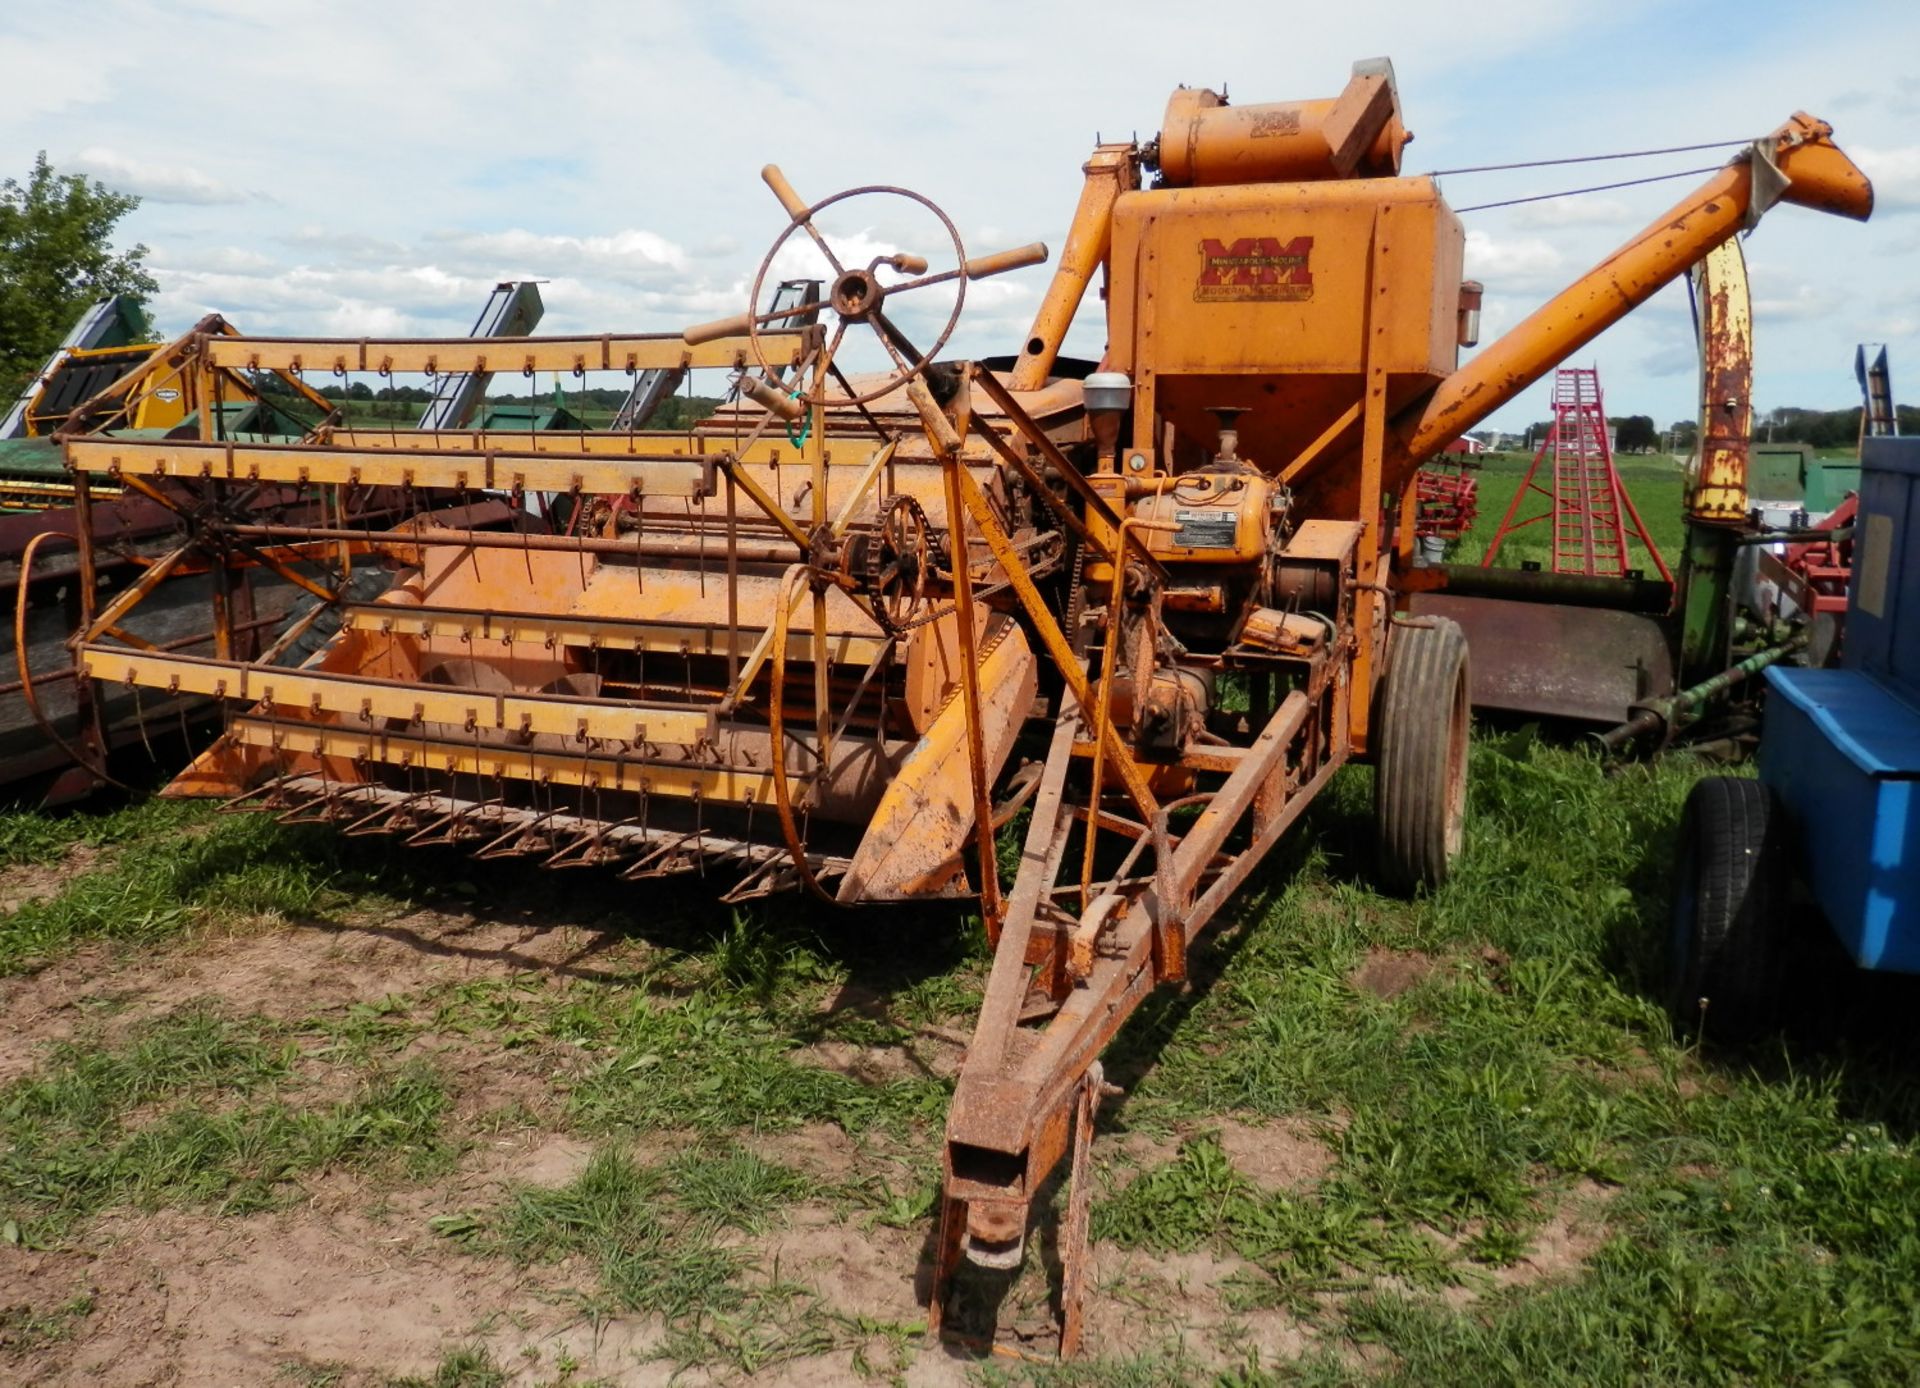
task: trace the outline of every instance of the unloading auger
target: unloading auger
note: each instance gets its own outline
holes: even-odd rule
[[[1077,1348],[1086,1266],[1089,1143],[1103,1091],[1100,1052],[1155,986],[1185,978],[1190,945],[1343,763],[1374,762],[1380,870],[1402,889],[1440,883],[1462,843],[1468,734],[1467,647],[1452,621],[1399,615],[1413,548],[1416,467],[1780,200],[1864,218],[1872,191],[1820,122],[1797,114],[1461,370],[1458,349],[1476,338],[1479,286],[1462,282],[1463,229],[1432,179],[1399,174],[1406,140],[1390,65],[1372,61],[1333,99],[1235,108],[1208,90],[1176,91],[1156,141],[1098,146],[1055,274],[1017,359],[939,362],[972,280],[1046,258],[1043,246],[971,260],[943,214],[942,270],[912,252],[844,266],[817,218],[863,188],[809,206],[771,166],[764,174],[790,218],[754,283],[754,306],[783,242],[804,232],[833,270],[820,298],[662,336],[470,342],[208,340],[209,363],[291,372],[730,370],[739,396],[692,432],[487,435],[324,429],[297,446],[73,440],[67,453],[82,494],[93,477],[176,499],[204,563],[264,567],[311,586],[340,629],[311,661],[279,663],[288,641],[197,661],[115,639],[127,602],[84,592],[76,655],[84,678],[214,695],[234,709],[227,731],[171,791],[558,866],[604,864],[631,878],[727,868],[725,900],[796,887],[845,903],[977,896],[995,960],[948,1121],[932,1312],[937,1325],[959,1262],[1017,1267],[1043,1184],[1067,1160],[1061,1351]],[[372,486],[493,496],[547,522],[489,534],[423,519],[395,529],[355,523],[355,498]],[[271,480],[328,497],[333,524],[255,524],[233,499]],[[1095,276],[1104,276],[1108,343],[1097,369],[1059,359],[1062,337]],[[898,296],[950,283],[955,306],[933,347],[918,351],[888,309]],[[853,329],[870,329],[892,365],[880,378],[847,377],[836,356]],[[993,831],[1027,810],[1018,871],[1002,888]],[[373,564],[392,576],[378,597],[348,599],[343,577]],[[294,556],[331,566],[324,583],[290,567]],[[1044,754],[1009,771],[1023,735]]]

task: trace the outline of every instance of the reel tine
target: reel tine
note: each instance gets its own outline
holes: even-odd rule
[[[446,813],[426,823],[403,842],[409,846],[451,845],[468,842],[489,835],[504,819],[505,806],[503,801],[494,799],[473,804],[450,800],[451,807]]]
[[[438,792],[422,792],[399,800],[379,799],[371,812],[345,826],[341,832],[350,836],[368,836],[376,834],[406,832],[416,827],[420,821],[419,811],[425,806],[443,799]]]
[[[724,904],[738,904],[762,898],[799,885],[800,879],[790,862],[781,857],[770,855],[761,860],[737,883],[718,899]]]
[[[276,822],[284,824],[317,823],[331,823],[334,817],[331,807],[334,796],[330,782],[306,782],[302,784],[289,784],[283,801],[285,808],[275,815]]]
[[[571,869],[599,867],[620,856],[618,849],[607,847],[607,834],[613,826],[597,823],[591,827],[574,830],[564,843],[540,864],[543,868],[560,869]]]
[[[533,818],[514,825],[475,853],[476,858],[485,859],[530,855],[551,851],[552,838],[541,830],[554,816],[555,811],[550,810]]]
[[[294,777],[282,776],[271,779],[254,788],[220,803],[215,810],[220,813],[263,813],[277,811],[286,803],[282,795]]]
[[[641,858],[620,874],[621,880],[642,880],[679,874],[700,869],[705,864],[706,852],[701,844],[700,831],[694,830],[682,834],[661,846],[652,853]]]

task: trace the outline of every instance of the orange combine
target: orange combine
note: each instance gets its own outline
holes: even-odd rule
[[[1088,1143],[1102,1091],[1101,1050],[1155,986],[1185,978],[1188,947],[1343,763],[1374,762],[1381,871],[1403,889],[1442,881],[1462,841],[1468,724],[1467,643],[1450,620],[1406,617],[1419,465],[1780,200],[1864,219],[1872,190],[1818,120],[1796,114],[1461,370],[1458,349],[1476,337],[1480,286],[1462,283],[1463,228],[1431,178],[1400,175],[1407,138],[1390,66],[1373,62],[1332,99],[1234,108],[1207,90],[1176,91],[1157,140],[1097,147],[1053,279],[1017,359],[953,362],[939,356],[975,280],[1047,257],[1043,246],[972,259],[939,209],[898,189],[858,189],[809,205],[773,167],[764,174],[789,216],[748,301],[757,306],[783,243],[808,236],[832,271],[820,295],[678,335],[442,341],[203,339],[193,355],[207,369],[356,372],[727,370],[735,401],[687,433],[447,433],[322,429],[295,445],[72,439],[67,456],[80,492],[108,479],[183,510],[191,537],[154,570],[192,558],[239,582],[261,567],[309,590],[338,632],[304,663],[229,635],[213,660],[169,654],[118,637],[135,588],[107,602],[83,584],[77,657],[84,680],[214,696],[231,709],[225,734],[173,784],[172,793],[556,865],[601,864],[635,880],[704,867],[734,900],[795,888],[837,903],[978,898],[996,958],[948,1122],[933,1317],[959,1264],[1017,1265],[1043,1182],[1068,1160],[1062,1352],[1075,1350],[1085,1269]],[[843,265],[820,219],[854,196],[908,196],[942,223],[941,245]],[[376,486],[496,498],[543,520],[536,533],[358,521],[359,498]],[[1097,368],[1060,359],[1063,335],[1095,279],[1103,279],[1108,348]],[[299,488],[327,507],[323,524],[260,524],[242,498],[268,483]],[[954,305],[936,342],[920,349],[896,321],[902,296],[942,286]],[[836,359],[850,331],[872,331],[891,369],[849,377]],[[1018,871],[1000,881],[993,832],[1027,811]],[[372,567],[391,582],[375,597],[347,579]]]

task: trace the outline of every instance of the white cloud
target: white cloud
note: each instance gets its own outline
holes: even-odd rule
[[[1759,294],[1754,297],[1752,306],[1755,323],[1762,331],[1767,324],[1822,320],[1831,315],[1837,306],[1838,298],[1830,289],[1803,282],[1786,292]]]
[[[263,199],[264,195],[237,189],[191,167],[132,157],[102,146],[90,146],[63,160],[61,169],[87,175],[119,191],[136,195],[146,201],[167,204],[207,205],[234,204]]]
[[[1882,216],[1920,209],[1920,144],[1892,149],[1857,147],[1848,152],[1873,183],[1876,215]]]
[[[1666,377],[1698,373],[1699,355],[1697,346],[1688,339],[1662,343],[1656,350],[1640,358],[1640,367],[1651,376]]]
[[[48,116],[69,108],[105,99],[111,93],[113,60],[109,55],[88,52],[79,45],[54,41],[50,35],[13,33],[0,35],[0,72],[5,72],[8,103],[28,119]]]
[[[1570,227],[1619,227],[1629,225],[1640,219],[1628,204],[1618,199],[1602,197],[1568,197],[1523,205],[1515,210],[1512,220],[1514,226],[1530,229],[1558,229]]]
[[[1559,290],[1568,276],[1567,256],[1552,242],[1539,236],[1503,237],[1478,227],[1467,229],[1465,244],[1465,267],[1468,277],[1483,281],[1491,291]]]
[[[357,232],[330,230],[319,226],[307,225],[279,235],[276,239],[315,254],[365,263],[390,263],[410,253],[409,248],[399,241]]]
[[[607,235],[581,236],[539,234],[517,228],[493,233],[439,232],[430,235],[429,243],[463,259],[469,265],[479,262],[499,265],[498,278],[592,273],[625,282],[654,280],[664,273],[685,273],[690,258],[679,245],[652,231],[630,227]]]
[[[1833,98],[1829,104],[1836,110],[1867,110],[1882,109],[1893,116],[1902,118],[1920,114],[1920,78],[1910,75],[1903,75],[1896,78],[1889,89],[1876,91],[1848,90]]]

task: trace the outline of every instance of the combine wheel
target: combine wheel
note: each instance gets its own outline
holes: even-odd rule
[[[1695,784],[1683,815],[1669,947],[1667,1008],[1677,1030],[1704,1030],[1719,1040],[1744,1040],[1766,1031],[1775,1020],[1784,981],[1782,964],[1790,888],[1789,857],[1782,833],[1779,806],[1768,787],[1752,778],[1712,777]]]
[[[1452,620],[1435,618],[1397,624],[1388,649],[1387,666],[1378,702],[1375,795],[1375,812],[1380,872],[1390,887],[1402,892],[1443,883],[1463,842],[1469,738],[1468,650],[1463,630]]]

